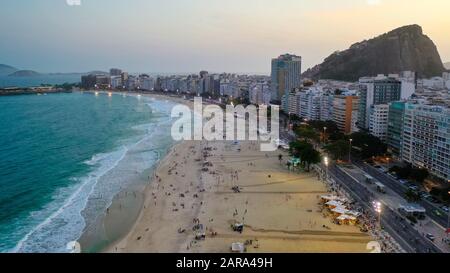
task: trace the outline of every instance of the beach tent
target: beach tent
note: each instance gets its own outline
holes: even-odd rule
[[[349,212],[350,211],[343,207],[337,207],[331,210],[336,217],[340,216]]]
[[[332,195],[323,195],[319,197],[324,201],[328,201],[335,200],[339,197],[338,196]]]
[[[232,243],[231,247],[231,251],[235,253],[244,253],[245,251],[245,247],[243,243],[237,242],[236,243]]]
[[[334,195],[323,195],[320,197],[322,202],[326,203],[330,201],[338,201],[343,202],[341,203],[347,202],[347,198],[346,200],[345,198]]]
[[[361,215],[361,213],[356,211],[350,211],[346,214],[356,217],[362,216]]]
[[[324,204],[329,208],[332,209],[339,207],[343,207],[343,204],[339,201],[334,200],[330,201]]]

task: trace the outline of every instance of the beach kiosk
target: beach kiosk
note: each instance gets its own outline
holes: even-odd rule
[[[294,157],[290,159],[289,162],[290,164],[291,162],[291,166],[296,167],[298,167],[300,164],[301,163],[300,158],[299,158]]]

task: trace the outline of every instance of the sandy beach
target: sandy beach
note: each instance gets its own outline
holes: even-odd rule
[[[246,251],[267,253],[280,252],[368,252],[366,245],[372,239],[366,234],[361,232],[358,227],[333,224],[331,218],[325,216],[319,203],[319,196],[329,193],[326,186],[314,172],[294,172],[287,170],[284,163],[280,163],[278,156],[281,151],[269,152],[261,152],[257,142],[246,141],[238,143],[223,141],[185,141],[173,147],[159,166],[144,192],[144,202],[136,222],[125,237],[106,248],[104,252],[164,252],[210,252],[214,253],[229,252],[231,244],[236,242],[247,243]],[[242,233],[233,231],[232,225],[241,222],[244,226]],[[205,238],[197,241],[195,237],[201,234],[200,229],[204,232]],[[114,217],[114,210],[112,206],[110,214]],[[106,220],[105,223],[112,223],[117,221]],[[234,188],[238,187],[240,192],[235,192]],[[284,153],[284,161],[289,155]]]

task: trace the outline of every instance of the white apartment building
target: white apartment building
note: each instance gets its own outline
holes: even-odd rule
[[[420,101],[418,102],[411,102],[405,103],[404,121],[402,139],[402,159],[407,162],[411,163],[415,166],[425,168],[435,175],[446,180],[450,180],[450,109],[445,106],[432,105]]]
[[[270,87],[268,84],[264,83],[256,83],[251,86],[249,90],[249,99],[250,103],[259,105],[263,104],[268,105],[270,104],[271,96],[271,92]]]
[[[111,79],[111,86],[113,89],[122,88],[122,80],[121,76],[112,76]]]
[[[315,90],[313,89],[306,89],[308,90],[303,90],[299,92],[299,106],[300,117],[302,117],[309,120],[320,120],[320,114],[321,110],[320,105],[321,107],[320,100],[321,94]]]
[[[379,138],[383,141],[387,141],[388,123],[389,105],[387,104],[380,104],[376,105],[372,105],[370,109],[369,122],[369,130],[370,134]]]
[[[403,71],[399,77],[399,79],[401,83],[401,99],[404,100],[411,98],[411,97],[416,91],[416,73],[411,71]]]
[[[144,78],[141,80],[141,84],[140,85],[141,89],[146,90],[153,90],[155,86],[155,80],[152,78],[151,78],[147,77],[149,78]]]
[[[320,98],[320,120],[325,121],[333,120],[333,106],[334,96],[331,94],[327,94],[329,93],[321,95]]]

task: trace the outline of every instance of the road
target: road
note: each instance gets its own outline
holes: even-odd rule
[[[367,164],[361,161],[352,159],[354,164],[382,183],[386,186],[394,191],[401,196],[404,196],[408,188],[400,183],[396,180],[386,174]],[[443,227],[447,227],[448,221],[447,213],[442,210],[430,202],[426,200],[420,200],[418,203],[426,209],[427,216]],[[441,212],[441,216],[436,215],[435,212],[437,210]]]
[[[382,225],[385,230],[408,252],[413,253],[437,253],[442,252],[437,248],[436,248],[432,242],[425,238],[406,220],[396,212],[387,207],[384,207],[381,219]],[[369,211],[376,213],[372,207],[372,202],[375,201],[372,193],[366,188],[357,182],[350,176],[336,166],[335,165],[331,165],[328,170],[328,174],[340,185],[357,201]]]

